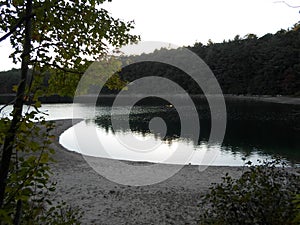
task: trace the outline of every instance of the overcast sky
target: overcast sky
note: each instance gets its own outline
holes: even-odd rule
[[[172,43],[178,46],[187,45],[193,45],[196,41],[206,44],[209,38],[214,42],[221,42],[224,40],[232,39],[238,34],[242,37],[250,32],[261,36],[267,33],[274,33],[282,28],[287,29],[300,20],[299,8],[292,8],[282,3],[277,3],[273,0],[150,0],[114,0],[103,5],[111,13],[113,17],[120,18],[126,21],[131,20],[135,21],[136,27],[133,33],[141,35],[142,41],[156,41]],[[14,66],[8,56],[11,50],[7,41],[0,43],[1,60],[0,71],[9,69]],[[286,3],[295,6],[300,5],[300,0],[287,0]]]

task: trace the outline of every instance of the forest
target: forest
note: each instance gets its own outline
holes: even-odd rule
[[[224,94],[243,95],[277,95],[300,96],[300,25],[299,23],[286,30],[281,30],[273,34],[268,33],[263,36],[258,38],[255,34],[249,34],[244,37],[236,36],[231,40],[224,41],[221,43],[213,43],[210,39],[206,45],[199,43],[186,47],[198,55],[210,68],[219,82]],[[200,94],[199,88],[195,82],[187,75],[182,71],[171,66],[155,62],[143,62],[124,67],[119,74],[122,80],[129,82],[141,77],[152,76],[161,76],[172,80],[183,87],[189,94]],[[20,78],[20,71],[16,69],[9,70],[11,71],[0,72],[0,94],[13,94],[13,86],[17,85]],[[133,60],[146,58],[152,54],[163,55],[170,49],[161,49],[149,54],[143,54],[139,56],[128,56],[121,58],[124,60]],[[101,93],[112,94],[118,91],[105,88]]]

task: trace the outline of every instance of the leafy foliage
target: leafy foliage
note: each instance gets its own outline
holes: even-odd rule
[[[295,224],[300,224],[300,194],[297,194],[295,198],[294,203],[296,206],[295,208],[296,216],[293,221]]]
[[[297,224],[294,218],[296,217],[295,204],[292,202],[296,194],[300,192],[300,177],[290,172],[286,171],[284,167],[278,167],[278,161],[266,162],[262,165],[256,166],[251,166],[239,179],[235,180],[226,174],[222,183],[216,184],[210,188],[210,192],[205,196],[201,204],[206,209],[203,215],[202,224],[228,224],[232,225],[237,224],[268,224],[272,225],[289,224]]]
[[[77,209],[72,209],[64,207],[65,203],[60,203],[53,206],[53,201],[50,194],[55,191],[55,183],[50,182],[51,173],[49,163],[53,161],[51,155],[55,152],[49,146],[53,137],[50,133],[54,125],[52,122],[47,122],[34,111],[27,112],[20,123],[19,129],[13,144],[15,151],[13,157],[7,182],[5,201],[4,207],[0,209],[0,221],[6,224],[12,224],[16,216],[16,212],[20,203],[22,206],[22,211],[20,221],[24,222],[21,224],[55,224],[48,221],[62,221],[56,224],[73,224],[80,219],[80,214],[76,215]],[[0,143],[2,147],[3,139],[8,129],[10,121],[7,117],[0,120],[1,125],[0,138]],[[70,222],[61,223],[65,220]],[[40,137],[38,140],[36,137]]]
[[[77,95],[93,94],[97,95],[99,92],[99,88],[105,86],[111,90],[115,89],[119,90],[127,84],[119,78],[121,77],[116,73],[120,71],[122,64],[120,60],[112,56],[103,57],[101,61],[97,61],[90,65],[88,69],[85,72],[85,76],[77,87]]]
[[[0,119],[0,148],[1,152],[0,175],[0,221],[6,224],[78,224],[79,217],[75,215],[76,210],[65,208],[60,204],[53,205],[49,196],[55,189],[55,185],[50,183],[50,174],[49,164],[53,151],[49,147],[51,140],[49,133],[52,128],[52,124],[46,122],[36,114],[41,104],[37,99],[42,95],[48,95],[52,93],[64,95],[72,95],[83,72],[90,65],[90,61],[103,57],[107,52],[108,46],[120,47],[125,44],[137,41],[139,37],[128,33],[134,26],[133,21],[125,22],[114,18],[104,9],[99,6],[106,0],[72,0],[68,1],[60,0],[29,0],[25,1],[17,0],[0,0],[0,32],[5,34],[0,37],[0,42],[10,37],[10,42],[14,50],[10,56],[15,63],[21,62],[21,76],[11,81],[15,84],[18,79],[18,85],[13,89],[17,92],[11,117]],[[33,103],[34,111],[21,114],[25,102]],[[48,83],[45,87],[45,77]],[[40,126],[44,125],[44,131]],[[10,87],[6,91],[11,91]]]
[[[134,21],[125,22],[119,19],[114,18],[104,9],[99,7],[106,0],[64,1],[55,1],[49,0],[43,1],[37,0],[33,0],[32,18],[30,64],[33,68],[33,72],[37,90],[41,90],[45,93],[65,95],[72,95],[82,74],[88,67],[93,60],[98,60],[106,54],[109,46],[113,46],[117,48],[125,44],[138,41],[139,36],[128,33],[134,26]],[[14,51],[10,56],[14,62],[20,62],[23,49],[24,30],[25,28],[23,23],[16,27],[19,21],[25,20],[26,1],[0,1],[0,10],[1,14],[0,21],[0,31],[8,32],[16,28],[15,32],[11,32],[10,41]],[[50,87],[41,89],[41,83],[46,75],[48,77]]]

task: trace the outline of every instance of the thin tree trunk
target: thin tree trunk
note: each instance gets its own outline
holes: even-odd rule
[[[22,209],[22,201],[19,199],[17,202],[16,212],[15,217],[13,223],[15,225],[19,225],[21,221]]]
[[[18,88],[16,101],[15,101],[13,109],[13,117],[8,131],[5,137],[1,161],[0,170],[0,208],[2,208],[4,202],[6,183],[8,175],[10,162],[11,160],[13,149],[13,145],[21,118],[22,118],[22,113],[24,102],[24,96],[25,92],[29,61],[30,60],[31,38],[31,29],[32,23],[31,19],[32,9],[32,0],[27,0],[26,5],[26,15],[24,35],[25,35],[24,40],[23,48],[23,52],[21,56],[22,60],[21,69],[21,80]]]

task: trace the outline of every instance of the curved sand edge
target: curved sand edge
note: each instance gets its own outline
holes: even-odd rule
[[[72,206],[78,206],[83,209],[84,215],[82,220],[83,224],[197,224],[197,220],[202,210],[197,205],[201,198],[201,194],[205,193],[208,189],[211,183],[221,182],[223,176],[227,173],[236,178],[242,175],[243,168],[239,167],[208,167],[204,172],[199,172],[198,166],[186,166],[174,176],[163,182],[158,184],[148,186],[136,187],[120,185],[110,181],[96,173],[87,163],[79,153],[69,151],[63,148],[59,143],[59,137],[62,132],[72,126],[72,120],[57,120],[56,127],[53,133],[56,138],[51,147],[56,150],[54,158],[57,162],[51,166],[54,175],[52,180],[57,181],[57,189],[54,198],[57,200],[64,200]],[[110,159],[102,159],[105,164],[109,163]]]

